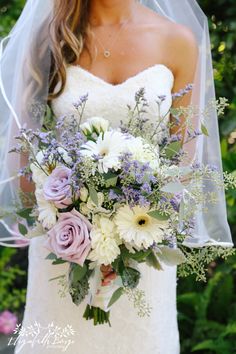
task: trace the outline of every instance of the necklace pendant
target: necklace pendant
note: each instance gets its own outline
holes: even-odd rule
[[[111,54],[109,50],[104,50],[104,54],[103,52],[105,58],[111,57],[110,56]]]

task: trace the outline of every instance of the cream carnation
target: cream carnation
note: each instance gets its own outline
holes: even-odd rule
[[[104,217],[101,217],[96,225],[94,225],[90,233],[91,239],[92,250],[87,258],[92,261],[96,261],[100,264],[104,264],[107,265],[112,263],[117,257],[120,253],[119,245],[121,242],[117,235],[117,231],[114,222],[108,218]]]
[[[156,171],[159,167],[159,149],[157,145],[157,147],[149,144],[142,138],[140,137],[136,137],[138,138],[133,138],[127,146],[127,150],[132,153],[132,158],[142,163],[149,162],[151,168]]]

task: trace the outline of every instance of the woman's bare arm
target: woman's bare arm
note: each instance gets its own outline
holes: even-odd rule
[[[175,81],[173,86],[172,93],[177,92],[181,89],[185,88],[186,85],[194,82],[194,75],[196,70],[198,57],[198,48],[197,43],[195,37],[191,31],[187,28],[183,26],[179,26],[174,38],[172,47],[173,51],[173,60]],[[176,108],[181,106],[185,107],[189,105],[191,100],[191,91],[185,95],[181,98],[173,102],[173,107]],[[184,124],[184,119],[183,116],[180,120],[180,124],[182,127],[181,133],[183,138],[185,133]],[[173,126],[171,129],[171,135],[177,133],[180,127],[178,126]],[[172,117],[171,119],[172,123],[173,121]]]

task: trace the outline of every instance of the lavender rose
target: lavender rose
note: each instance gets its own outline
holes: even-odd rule
[[[72,197],[70,181],[71,175],[71,171],[69,168],[62,166],[58,167],[56,167],[51,174],[46,180],[43,187],[44,196],[47,201],[50,201],[54,203],[56,207],[60,208],[64,208],[71,204],[72,202]]]
[[[82,266],[90,250],[91,246],[90,236],[90,232],[92,225],[84,216],[74,209],[70,212],[60,214],[57,224],[48,232],[48,238],[45,243],[45,247],[62,259],[72,262],[80,264]]]

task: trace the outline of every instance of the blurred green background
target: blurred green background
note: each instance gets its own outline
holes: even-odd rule
[[[232,256],[225,262],[216,261],[209,266],[207,283],[197,283],[190,277],[186,279],[178,279],[178,304],[179,324],[181,340],[181,354],[197,353],[214,354],[236,354],[236,256]],[[224,117],[219,120],[223,165],[225,170],[236,173],[236,0],[198,0],[199,4],[208,17],[211,37],[214,72],[217,97],[223,96],[228,98],[230,105]],[[27,277],[27,249],[15,250],[0,247],[0,312],[7,309],[17,314],[20,319],[24,306]],[[0,37],[7,34],[17,19],[26,0],[14,0],[10,1],[0,0]],[[228,191],[227,198],[228,217],[234,239],[236,241],[236,191]]]

